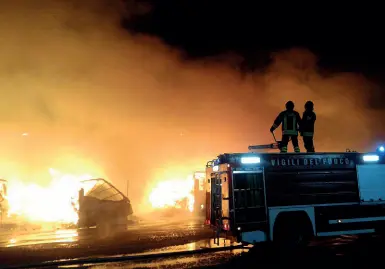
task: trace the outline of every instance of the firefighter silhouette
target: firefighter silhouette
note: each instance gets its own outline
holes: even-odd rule
[[[302,120],[300,126],[300,133],[303,138],[304,146],[308,153],[309,152],[315,152],[314,145],[313,136],[314,138],[314,128],[316,119],[316,115],[314,111],[314,105],[312,101],[307,101],[305,104],[305,110],[303,113]]]
[[[281,153],[286,153],[287,149],[288,143],[291,139],[295,152],[301,152],[298,143],[298,130],[301,123],[301,118],[298,112],[294,110],[294,104],[291,100],[286,103],[286,110],[281,112],[276,118],[271,128],[270,127],[270,132],[272,132],[282,124],[282,140],[280,144],[280,149]]]

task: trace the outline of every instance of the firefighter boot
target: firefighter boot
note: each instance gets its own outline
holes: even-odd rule
[[[300,151],[298,140],[298,136],[292,136],[291,138],[294,150],[295,153],[299,153]]]

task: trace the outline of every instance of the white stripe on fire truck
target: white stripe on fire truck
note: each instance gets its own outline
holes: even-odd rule
[[[317,236],[331,236],[348,235],[359,234],[374,233],[375,231],[375,229],[362,229],[360,230],[351,230],[339,231],[327,232],[323,232],[317,233]]]
[[[382,217],[377,217],[359,218],[345,219],[329,220],[329,224],[333,224],[350,223],[368,222],[379,221],[385,221],[385,216],[380,216]]]

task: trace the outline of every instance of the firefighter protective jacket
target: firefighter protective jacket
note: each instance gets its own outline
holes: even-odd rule
[[[301,124],[301,129],[300,129],[302,137],[303,136],[314,136],[314,129],[316,118],[316,114],[312,111],[305,111],[303,114],[302,120],[300,126]]]
[[[275,120],[272,129],[277,129],[282,122],[282,134],[285,135],[298,135],[298,132],[299,126],[301,122],[301,118],[298,112],[293,110],[294,111],[290,111],[286,110],[280,113]]]

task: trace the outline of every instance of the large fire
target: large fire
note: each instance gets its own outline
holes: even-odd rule
[[[76,223],[78,219],[75,209],[77,205],[78,192],[81,186],[81,181],[87,179],[91,179],[92,175],[83,175],[77,176],[69,174],[63,174],[51,168],[49,170],[52,180],[47,187],[43,187],[37,184],[27,184],[20,181],[11,180],[8,184],[8,192],[6,197],[8,204],[8,216],[18,216],[24,220],[35,222],[53,222]]]
[[[186,179],[175,179],[171,180],[163,181],[157,184],[150,194],[149,199],[151,204],[153,208],[187,208],[191,212],[193,211],[194,201],[193,189],[194,187],[194,181],[192,176],[190,176]]]
[[[47,186],[43,186],[39,184],[26,183],[22,181],[13,179],[8,181],[6,200],[8,205],[7,213],[10,218],[15,217],[22,220],[33,222],[71,223],[76,224],[78,219],[76,211],[78,207],[78,197],[80,188],[84,188],[85,192],[93,187],[82,183],[83,180],[96,178],[87,174],[83,175],[65,174],[51,168],[49,172],[51,180]],[[158,183],[152,190],[149,196],[149,200],[153,208],[179,208],[188,210],[192,213],[194,206],[194,197],[193,193],[194,187],[194,181],[192,175],[184,179],[174,179]]]

